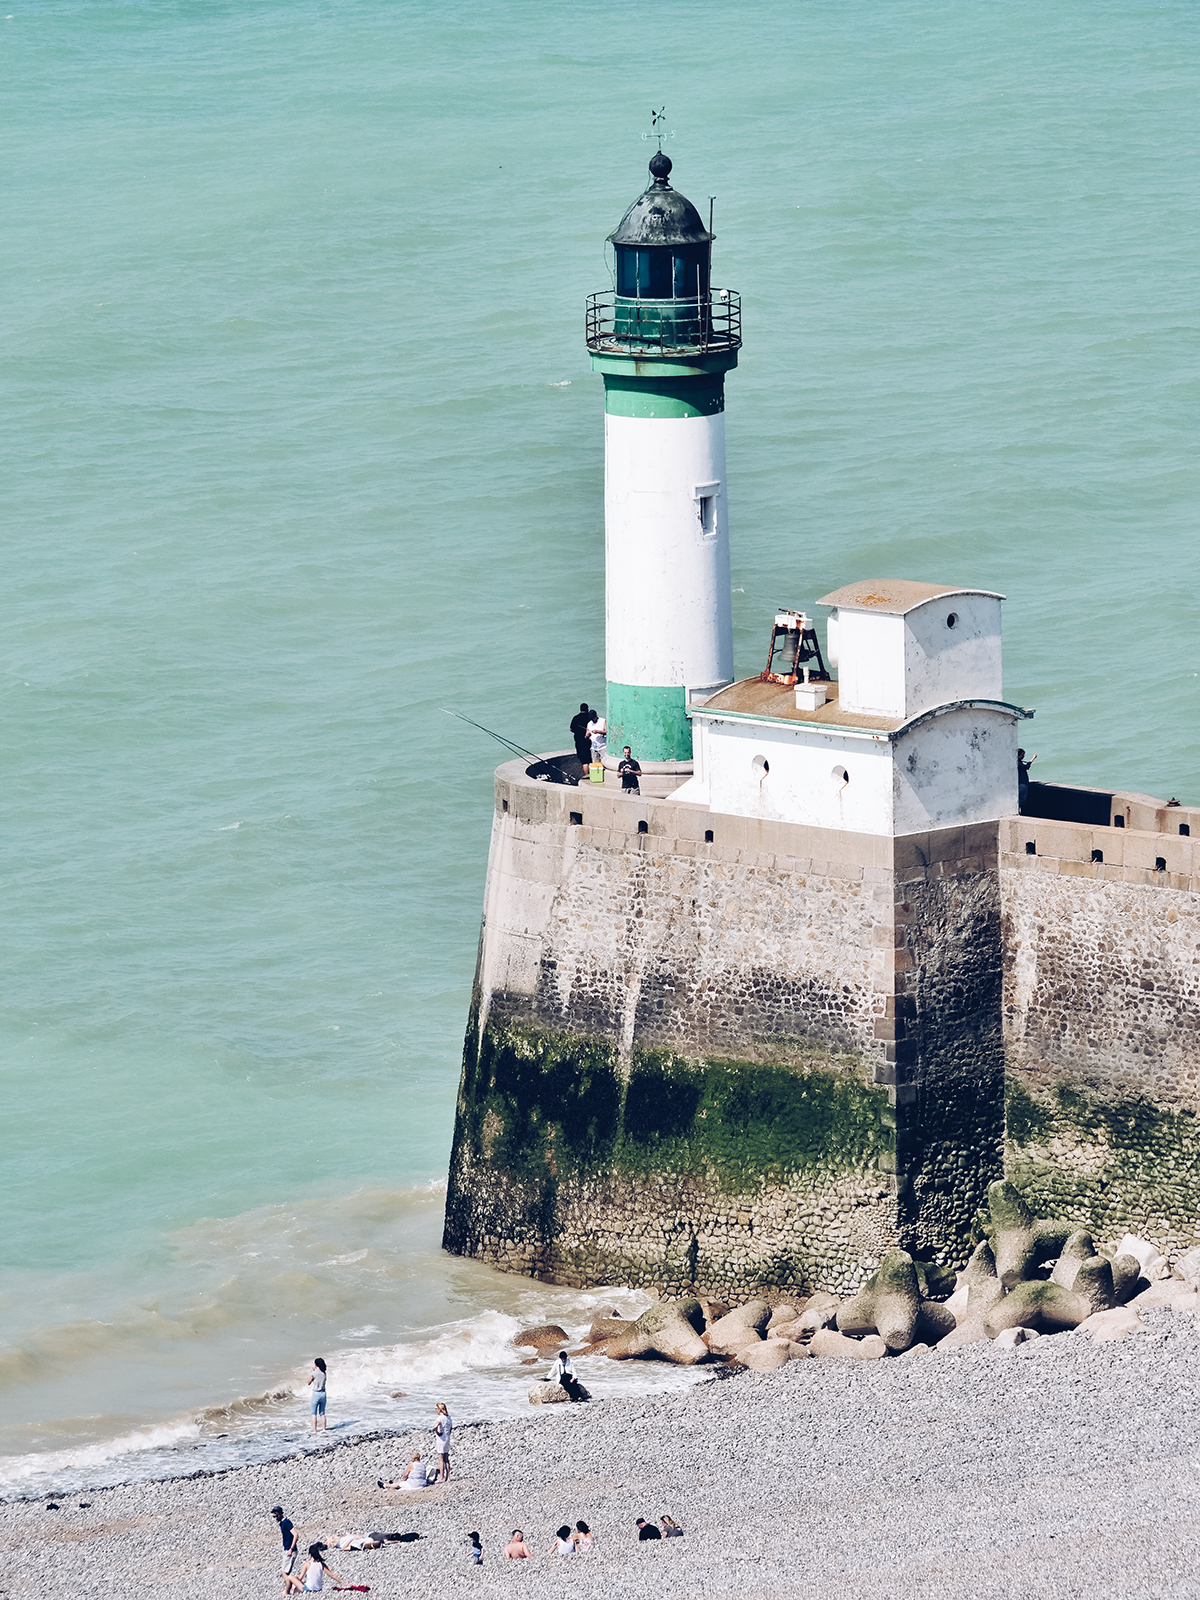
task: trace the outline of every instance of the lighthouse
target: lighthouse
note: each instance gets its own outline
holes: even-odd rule
[[[724,420],[724,374],[736,366],[741,339],[739,295],[711,287],[711,234],[694,205],[668,183],[673,163],[660,149],[649,162],[651,181],[609,237],[615,251],[615,289],[588,297],[586,340],[592,367],[604,376],[605,395],[606,664],[609,763],[614,764],[626,744],[660,793],[692,773],[693,744],[688,708],[733,682],[733,658]]]

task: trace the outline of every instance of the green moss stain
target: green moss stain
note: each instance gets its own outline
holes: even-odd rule
[[[528,1176],[581,1174],[605,1165],[618,1133],[621,1091],[615,1046],[608,1040],[550,1033],[511,1025],[487,1025],[483,1034],[471,1105],[474,1141],[479,1142],[483,1118],[490,1109],[497,1129],[491,1140],[491,1160]]]
[[[1146,1232],[1150,1237],[1190,1240],[1200,1232],[1194,1197],[1200,1188],[1200,1124],[1194,1115],[1162,1107],[1140,1097],[1106,1098],[1076,1083],[1060,1083],[1038,1096],[1010,1077],[1006,1087],[1007,1132],[1005,1170],[1037,1215],[1074,1218],[1108,1241],[1125,1231]]]
[[[866,1083],[855,1071],[800,1062],[756,1062],[717,1058],[694,1061],[662,1051],[634,1051],[618,1160],[627,1171],[666,1170],[706,1176],[734,1193],[805,1169],[825,1174],[880,1169],[894,1151],[894,1113],[884,1091]]]
[[[466,1141],[476,1154],[524,1181],[538,1184],[617,1173],[638,1177],[663,1172],[701,1177],[733,1193],[803,1170],[822,1175],[887,1170],[894,1156],[895,1117],[884,1090],[868,1083],[857,1060],[793,1048],[787,1061],[693,1060],[661,1050],[635,1051],[627,1083],[620,1074],[616,1046],[609,1040],[540,1031],[526,1026],[489,1023],[476,1047],[474,1030],[469,1028],[455,1144]]]

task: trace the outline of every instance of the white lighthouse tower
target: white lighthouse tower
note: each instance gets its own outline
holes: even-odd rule
[[[606,655],[608,747],[612,761],[628,743],[645,773],[684,777],[692,772],[693,744],[687,707],[733,682],[733,658],[724,426],[724,375],[736,365],[741,340],[739,295],[710,288],[712,235],[691,203],[668,184],[672,161],[659,150],[648,164],[652,180],[610,237],[616,256],[616,291],[588,297],[587,342],[593,368],[603,373],[605,386]]]

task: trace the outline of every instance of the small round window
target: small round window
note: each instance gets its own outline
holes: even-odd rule
[[[946,623],[947,627],[952,629],[957,625],[958,619],[957,613],[952,612],[947,615]]]
[[[835,784],[844,785],[848,783],[849,779],[849,775],[847,770],[844,766],[838,765],[832,769],[831,777]]]

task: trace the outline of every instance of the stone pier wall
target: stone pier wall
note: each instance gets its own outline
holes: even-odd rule
[[[892,1243],[955,1265],[964,1260],[988,1182],[1006,1172],[1041,1214],[1068,1214],[1106,1240],[1132,1229],[1175,1251],[1200,1238],[1200,843],[1182,834],[1200,814],[1114,796],[1114,826],[1099,828],[1021,818],[893,840],[712,814],[707,808],[531,782],[518,762],[499,769],[483,931],[464,1061],[447,1204],[446,1248],[568,1285],[616,1282],[737,1297],[765,1284],[846,1291],[858,1285]]]
[[[1195,1242],[1200,1229],[1200,840],[1157,828],[1191,826],[1192,812],[1125,807],[1142,828],[1093,828],[1019,817],[1000,824],[1005,948],[1004,1019],[1008,1073],[1006,1169],[1040,1213],[1072,1216],[1107,1240],[1133,1230],[1172,1252]]]
[[[1003,1105],[998,1059],[999,901],[994,830],[952,829],[908,841],[898,859],[892,840],[710,814],[706,808],[530,782],[517,762],[500,770],[477,983],[466,1044],[447,1207],[446,1248],[566,1284],[617,1281],[739,1295],[766,1283],[846,1290],[861,1280],[891,1243],[910,1243],[939,1256],[960,1254],[984,1185],[999,1172]]]

